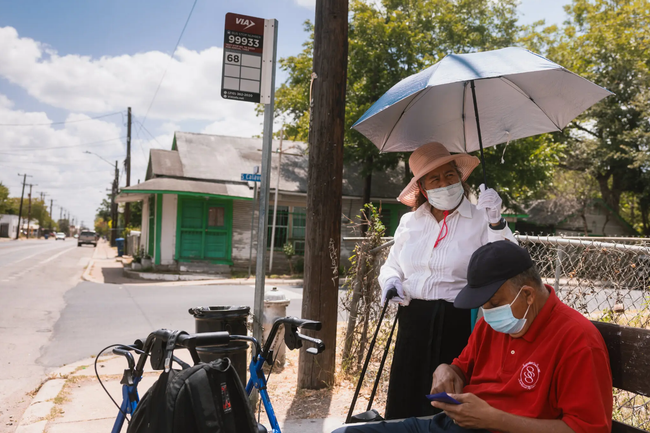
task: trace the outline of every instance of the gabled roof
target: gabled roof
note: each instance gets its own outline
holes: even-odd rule
[[[181,161],[178,152],[159,149],[151,149],[150,154],[150,161],[146,178],[165,176],[176,177],[183,177],[183,171]]]
[[[224,136],[183,132],[176,132],[172,149],[179,153],[184,178],[218,180],[222,182],[241,182],[241,173],[253,173],[254,166],[261,166],[262,152],[262,139]],[[306,143],[284,140],[281,168],[279,190],[287,192],[307,193],[308,147]],[[403,165],[394,170],[373,173],[372,182],[372,198],[396,199],[403,187]],[[343,182],[343,196],[362,196],[364,178],[359,174],[361,170],[353,165],[348,164],[344,167]],[[273,140],[272,145],[274,153],[272,157],[271,186],[275,188],[277,172],[279,140]]]

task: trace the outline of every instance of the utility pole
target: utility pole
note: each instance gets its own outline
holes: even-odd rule
[[[28,210],[27,229],[27,239],[29,239],[31,218],[31,203],[32,191],[32,187],[36,185],[33,184],[29,184],[30,188],[28,198]]]
[[[127,144],[126,171],[126,187],[130,186],[131,162],[131,126],[132,122],[131,115],[131,107],[128,107],[127,116]],[[130,220],[130,204],[127,202],[124,209],[124,226],[128,227]]]
[[[24,193],[26,181],[26,177],[33,177],[30,175],[22,174],[23,178],[23,184],[22,188],[21,199],[19,209],[19,218],[16,236],[16,240],[19,240],[20,236],[20,230],[21,224],[22,212]],[[21,176],[20,172],[17,176]]]
[[[117,206],[115,200],[117,193],[119,180],[119,176],[118,161],[115,161],[115,176],[112,187],[111,194],[111,217],[112,221],[111,234],[111,247],[116,245],[117,232],[118,218]]]
[[[52,230],[53,214],[53,199],[50,199],[50,222],[49,227],[50,231]]]
[[[62,220],[63,218],[63,208],[60,206],[59,205],[60,209],[60,216],[59,220]]]
[[[342,197],[343,149],[345,125],[345,101],[348,47],[348,0],[316,0],[314,27],[313,60],[313,71],[314,75],[309,134],[309,151],[307,195],[306,242],[302,317],[320,321],[323,329],[316,335],[322,339],[326,347],[336,347],[336,332],[338,301]],[[298,388],[316,389],[323,388],[334,382],[335,366],[335,350],[325,351],[317,357],[306,354],[304,347],[299,353]]]

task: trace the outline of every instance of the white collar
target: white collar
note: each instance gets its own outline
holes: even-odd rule
[[[456,213],[460,214],[460,216],[471,219],[472,215],[471,202],[465,197],[463,197],[462,201],[456,210],[449,215],[450,216]],[[431,206],[428,202],[424,202],[415,212],[415,216],[418,218],[428,213],[432,215],[431,212]]]

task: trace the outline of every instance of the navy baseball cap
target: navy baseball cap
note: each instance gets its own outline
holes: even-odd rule
[[[454,302],[454,307],[464,309],[478,308],[488,301],[508,279],[512,278],[529,269],[534,265],[527,250],[510,241],[505,240],[492,242],[482,246],[472,254],[468,268],[468,283],[459,293]]]

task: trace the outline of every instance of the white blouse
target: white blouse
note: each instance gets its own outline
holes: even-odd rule
[[[382,266],[378,280],[382,288],[389,279],[396,277],[401,279],[406,299],[401,305],[408,305],[411,299],[454,301],[458,293],[467,283],[467,269],[472,253],[486,243],[506,239],[518,243],[507,226],[501,230],[490,229],[485,211],[477,209],[467,198],[463,198],[460,206],[447,217],[447,234],[434,249],[434,245],[442,227],[443,221],[438,222],[431,212],[431,207],[429,203],[422,204],[415,212],[409,212],[402,217],[394,237],[395,243],[391,248],[386,263]]]

